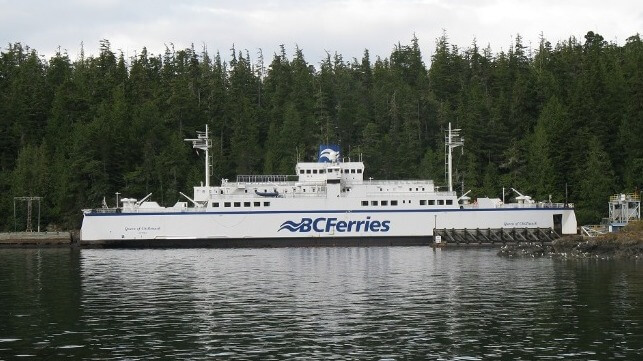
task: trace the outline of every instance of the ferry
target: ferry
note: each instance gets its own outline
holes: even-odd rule
[[[339,146],[321,146],[317,161],[297,162],[294,175],[238,175],[235,181],[223,178],[218,186],[210,184],[211,171],[210,146],[208,127],[194,139],[186,139],[194,148],[205,152],[205,183],[194,187],[192,197],[180,193],[186,199],[166,208],[151,199],[151,193],[142,199],[122,198],[116,207],[109,207],[103,202],[103,208],[84,209],[80,243],[84,245],[111,246],[187,246],[232,247],[395,245],[426,245],[434,243],[434,230],[441,229],[547,229],[560,234],[577,234],[577,224],[573,205],[565,203],[537,202],[517,191],[514,203],[496,198],[479,197],[473,203],[467,193],[459,195],[453,190],[452,171],[452,151],[465,143],[458,129],[451,129],[450,123],[445,139],[448,189],[440,190],[433,180],[386,180],[364,179],[365,167],[364,162],[341,158]]]

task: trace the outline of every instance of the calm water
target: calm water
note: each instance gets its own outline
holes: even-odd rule
[[[444,359],[476,360],[481,359],[638,359],[643,349],[643,263],[541,259],[507,259],[496,256],[496,250],[436,250],[424,247],[374,248],[315,248],[146,250],[0,249],[0,360],[31,357],[35,359],[264,359],[365,359],[369,360]]]

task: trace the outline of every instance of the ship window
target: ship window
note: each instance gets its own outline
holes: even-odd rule
[[[264,206],[267,207],[271,206],[270,205],[270,202],[264,202]]]
[[[391,200],[391,206],[396,206],[398,205],[398,201],[396,200]]]
[[[318,170],[317,169],[313,169],[312,173],[315,174],[319,173],[318,172]]]
[[[386,206],[388,205],[388,201],[384,200],[382,200],[381,203],[382,206]]]
[[[234,202],[234,207],[240,207],[241,205],[241,203],[239,202]]]
[[[325,174],[325,169],[320,169],[319,172],[321,174]]]
[[[403,204],[407,203],[405,202],[407,201],[403,200]]]
[[[444,200],[438,200],[438,205],[444,205]]]
[[[425,191],[425,189],[426,188],[422,187],[422,191]]]
[[[378,205],[378,201],[371,201],[371,205],[373,206],[377,206]]]
[[[364,206],[368,206],[368,201],[361,201],[361,205]]]
[[[224,205],[226,207],[230,207],[231,205],[231,203],[229,202],[225,202]]]
[[[435,200],[429,200],[428,203],[430,205],[435,205]]]
[[[215,207],[219,207],[219,203],[217,202],[215,202],[211,204],[213,205],[211,206]]]
[[[362,169],[357,169],[357,173],[360,174],[362,173]]]
[[[344,169],[344,173],[349,173],[349,169]]]
[[[352,174],[356,173],[356,170],[355,169],[351,169],[351,173],[354,173]]]
[[[305,170],[304,169],[300,169],[299,172],[300,174],[304,174],[305,172]]]
[[[249,202],[244,202],[244,207],[250,207],[251,205],[251,203]]]
[[[416,191],[419,191],[419,188],[416,188]]]
[[[254,207],[260,207],[261,203],[262,202],[254,202]]]
[[[420,205],[426,205],[426,200],[420,200]]]
[[[248,193],[248,190],[246,188],[245,193]]]
[[[450,200],[446,200],[446,204],[448,205],[452,205],[453,204],[453,200],[449,199]]]
[[[412,188],[409,188],[409,191],[412,191]]]
[[[311,174],[311,170],[309,169],[307,169],[306,172],[307,174]]]

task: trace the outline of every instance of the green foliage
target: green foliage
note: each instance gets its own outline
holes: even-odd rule
[[[0,213],[11,214],[12,196],[43,196],[43,217],[50,228],[72,228],[80,226],[81,208],[100,206],[104,196],[111,206],[115,191],[139,199],[150,193],[160,204],[171,205],[203,178],[203,154],[196,154],[183,140],[209,124],[213,143],[213,182],[247,173],[292,174],[296,158],[314,160],[318,143],[340,143],[345,156],[363,154],[368,178],[430,178],[444,187],[444,131],[450,121],[466,138],[464,153],[456,152],[454,185],[457,191],[472,189],[471,196],[500,197],[502,187],[513,187],[538,199],[575,202],[580,223],[597,221],[606,214],[606,201],[611,192],[640,190],[643,180],[643,43],[638,34],[627,39],[624,47],[609,42],[591,31],[581,40],[571,38],[553,46],[543,38],[533,54],[518,35],[506,51],[495,55],[473,43],[465,50],[449,43],[446,33],[437,39],[427,68],[416,36],[407,45],[395,44],[389,58],[371,59],[367,49],[361,59],[344,60],[340,54],[329,54],[315,67],[307,62],[301,49],[295,48],[291,58],[283,45],[265,69],[262,52],[253,64],[249,53],[231,49],[229,61],[190,48],[177,50],[170,45],[163,54],[153,55],[144,48],[130,60],[112,50],[108,40],[101,41],[99,54],[72,61],[67,54],[58,52],[47,61],[34,50],[19,43],[7,45],[0,54]],[[0,220],[0,228],[9,229],[14,225],[8,216]]]
[[[583,160],[582,164],[577,170],[578,189],[583,196],[579,198],[578,204],[577,219],[581,224],[585,224],[601,217],[602,211],[601,207],[605,204],[605,200],[614,192],[613,185],[614,174],[612,170],[608,155],[603,149],[598,137],[594,135],[585,134],[587,137],[587,142],[585,146],[586,155]]]
[[[546,120],[542,117],[530,137],[525,139],[527,142],[527,182],[525,191],[529,192],[535,200],[548,200],[551,194],[552,200],[561,201],[559,194],[555,194],[557,191],[555,184],[556,179],[553,162],[549,153],[552,148],[550,144],[549,136],[545,127]]]

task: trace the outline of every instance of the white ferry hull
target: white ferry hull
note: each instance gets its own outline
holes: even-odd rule
[[[211,246],[235,244],[230,241],[262,240],[262,245],[277,245],[284,240],[312,240],[333,239],[334,244],[341,245],[341,239],[388,239],[391,244],[404,244],[409,239],[432,239],[434,229],[541,228],[559,229],[564,234],[576,234],[576,221],[573,209],[565,208],[514,208],[480,209],[471,208],[467,209],[344,210],[326,211],[255,211],[221,212],[208,211],[198,212],[99,213],[85,214],[81,231],[81,238],[84,244],[104,244],[146,240],[151,247],[157,242],[172,240],[174,244],[196,240]],[[555,224],[555,215],[559,215],[560,225]],[[248,245],[252,242],[241,242]]]
[[[239,175],[236,183],[222,178],[220,186],[211,186],[208,150],[211,146],[207,129],[191,140],[194,148],[205,151],[205,184],[194,188],[193,198],[182,195],[193,204],[178,201],[173,207],[161,207],[158,203],[148,200],[151,194],[138,201],[132,198],[121,198],[122,207],[108,208],[104,202],[102,209],[85,209],[80,241],[86,244],[138,244],[146,246],[185,245],[196,244],[210,246],[337,245],[372,244],[409,244],[428,243],[432,240],[434,229],[552,229],[560,234],[576,234],[576,221],[573,208],[569,205],[549,202],[537,202],[513,189],[516,194],[516,203],[505,204],[504,199],[481,197],[472,204],[466,193],[459,197],[452,189],[451,172],[451,149],[463,145],[457,129],[453,131],[450,126],[446,143],[449,147],[449,191],[440,191],[432,180],[376,180],[364,178],[365,168],[361,161],[345,161],[339,157],[339,148],[335,146],[320,146],[318,162],[297,162],[294,175]]]

